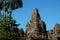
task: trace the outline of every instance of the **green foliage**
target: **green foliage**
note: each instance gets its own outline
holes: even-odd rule
[[[18,24],[16,24],[16,20],[13,20],[11,16],[6,16],[5,18],[3,15],[0,15],[0,40],[22,40],[20,39],[19,30],[17,26],[18,26]],[[18,4],[16,4],[18,7],[16,7],[16,8],[19,8],[19,5],[20,5],[20,7],[22,7],[22,0],[16,0],[16,2],[13,2],[12,9],[15,9],[15,4],[17,2]],[[3,10],[3,5],[2,5],[4,0],[0,0],[0,12],[1,12],[1,10]],[[10,6],[9,6],[9,3],[6,4],[5,5],[8,5],[6,6],[7,9],[6,11],[7,11]],[[9,12],[6,12],[9,13]],[[2,14],[0,13],[0,14]],[[11,1],[11,0],[10,1]],[[8,6],[9,6],[9,7]]]
[[[2,20],[2,18],[0,18],[1,19],[0,22],[0,40],[19,40],[19,29],[17,28],[18,24],[16,24],[16,21],[11,18],[11,19],[8,17],[7,16],[5,20]]]
[[[10,3],[11,1],[11,6],[12,10],[23,7],[22,3],[23,5],[22,0],[0,0],[0,10],[2,10],[4,6],[3,5],[3,4],[7,6],[5,7],[8,8],[10,7]],[[5,1],[5,2],[4,3],[4,1]],[[6,9],[6,11],[7,11],[7,10]]]

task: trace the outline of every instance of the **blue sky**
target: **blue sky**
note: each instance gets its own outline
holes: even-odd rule
[[[14,20],[15,18],[17,22],[17,23],[22,25],[18,26],[18,28],[23,28],[25,31],[26,27],[25,29],[26,26],[26,23],[30,21],[32,13],[34,9],[34,8],[38,8],[39,12],[40,15],[42,20],[46,23],[46,27],[48,31],[49,30],[53,29],[55,24],[58,23],[60,24],[60,0],[23,0],[23,7],[15,10],[11,13],[14,15],[12,15]]]

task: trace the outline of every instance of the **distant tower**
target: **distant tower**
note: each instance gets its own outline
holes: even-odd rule
[[[36,21],[40,19],[41,21],[41,17],[40,16],[37,8],[35,8],[32,15],[32,20],[35,20]]]
[[[60,24],[56,23],[53,30],[48,31],[48,39],[51,40],[60,40]]]
[[[31,40],[37,38],[35,39],[40,40],[42,38],[47,38],[46,31],[46,27],[45,22],[42,21],[37,8],[35,8],[32,14],[32,16],[30,22],[27,23],[26,27],[27,39],[27,40]]]

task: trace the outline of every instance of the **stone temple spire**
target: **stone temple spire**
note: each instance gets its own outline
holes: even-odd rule
[[[47,38],[46,31],[46,26],[44,21],[40,19],[42,18],[40,16],[37,8],[35,8],[32,14],[31,20],[27,23],[26,28],[26,34],[27,32],[26,36],[27,34],[27,39],[25,40],[34,40],[32,39],[39,40],[38,39],[39,38]],[[37,38],[37,39],[34,39],[36,38]],[[39,39],[40,40],[42,39]]]
[[[41,17],[40,16],[37,8],[36,7],[33,11],[32,16],[32,20],[39,20],[37,19],[41,20]]]

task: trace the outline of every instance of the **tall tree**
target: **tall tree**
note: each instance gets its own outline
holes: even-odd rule
[[[4,15],[2,15],[2,13],[0,13],[1,15],[0,15],[0,40],[19,40],[20,38],[19,38],[19,29],[18,29],[18,24],[16,24],[16,20],[13,19],[12,17],[9,16],[7,16],[4,18]],[[22,0],[13,0],[13,1],[11,0],[13,4],[11,4],[12,10],[17,9],[17,8],[21,8],[23,4],[22,4]],[[4,2],[4,0],[0,0],[0,12],[1,12],[1,10],[3,10],[4,7],[7,7],[5,8],[5,11],[7,11],[7,13],[10,13],[8,12],[8,8],[10,11],[9,6],[10,4],[9,3],[10,0],[7,0],[8,2],[5,3],[5,4],[3,3]],[[14,3],[17,2],[16,5]],[[3,4],[5,5],[3,6]],[[15,1],[13,2],[13,1]],[[3,12],[4,12],[4,11]]]

